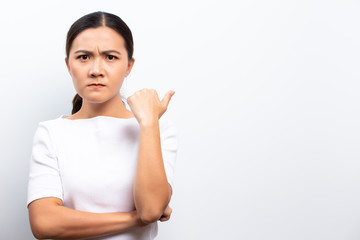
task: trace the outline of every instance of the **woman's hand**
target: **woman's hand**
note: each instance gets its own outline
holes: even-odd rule
[[[160,219],[158,219],[162,222],[167,221],[170,219],[171,212],[172,214],[172,210],[168,205],[164,212]]]
[[[136,92],[131,96],[126,99],[132,112],[139,123],[144,125],[151,124],[158,121],[159,119],[166,111],[171,98],[175,92],[171,90],[166,93],[164,97],[160,102],[157,92],[153,89],[143,89]]]

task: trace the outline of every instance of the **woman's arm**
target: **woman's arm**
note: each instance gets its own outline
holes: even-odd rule
[[[51,197],[46,198],[41,198],[30,203],[28,208],[31,228],[34,235],[37,239],[74,239],[100,235],[115,233],[119,233],[134,228],[134,227],[145,226],[145,224],[140,220],[136,211],[128,212],[100,213],[93,213],[75,210],[63,206],[62,202],[59,198]]]
[[[161,150],[161,146],[159,124],[159,119],[166,110],[170,100],[174,93],[173,91],[168,92],[162,100],[160,101],[155,90],[142,89],[127,99],[128,103],[140,126],[140,135],[137,167],[134,188],[134,199],[135,205],[141,220],[145,223],[150,223],[159,220],[167,207],[171,197],[171,188],[167,180]]]
[[[140,125],[140,137],[138,155],[138,159],[134,190],[134,197],[136,209],[138,210],[140,217],[145,223],[153,222],[159,220],[166,208],[171,198],[171,188],[167,180],[162,157],[161,150],[159,127],[158,121],[148,125]]]

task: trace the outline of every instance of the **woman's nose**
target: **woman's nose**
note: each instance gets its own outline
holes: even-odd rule
[[[95,77],[104,76],[103,71],[102,63],[100,59],[94,59],[94,60],[91,66],[90,71],[89,73],[91,77]]]

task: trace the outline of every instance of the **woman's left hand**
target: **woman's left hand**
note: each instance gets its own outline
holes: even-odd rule
[[[157,121],[166,111],[171,98],[175,92],[171,90],[166,93],[164,97],[161,102],[155,89],[143,89],[134,93],[134,94],[127,98],[127,101],[132,112],[139,123],[140,124],[151,124]]]
[[[170,218],[172,211],[172,210],[168,205],[164,212],[160,219],[159,219],[161,222],[168,221]]]

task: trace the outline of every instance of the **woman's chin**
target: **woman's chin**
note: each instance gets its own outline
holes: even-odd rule
[[[86,103],[97,104],[101,104],[106,102],[111,99],[105,98],[87,98],[82,100],[88,102]]]

